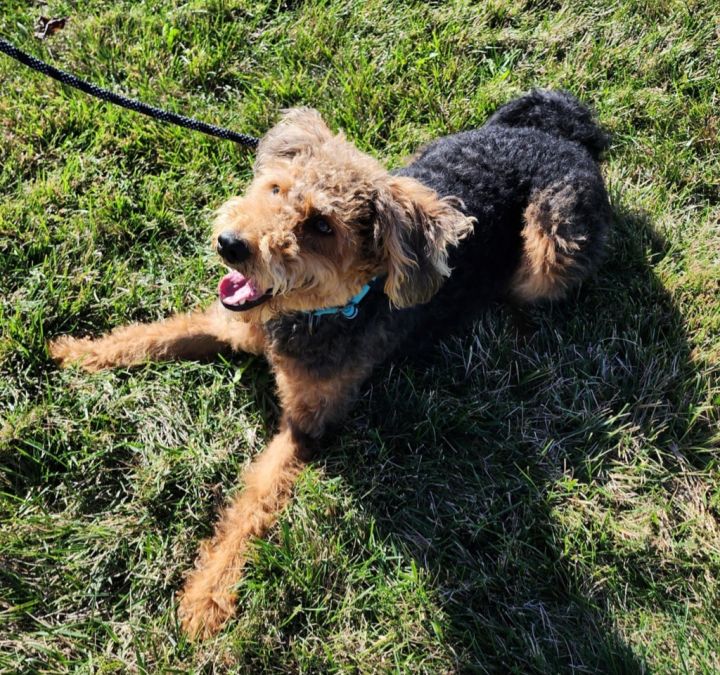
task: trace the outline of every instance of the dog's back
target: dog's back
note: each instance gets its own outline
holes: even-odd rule
[[[413,177],[436,190],[440,195],[461,198],[464,211],[477,219],[474,236],[467,238],[451,256],[452,275],[427,309],[447,316],[466,316],[479,306],[508,295],[523,302],[560,299],[595,268],[602,256],[611,218],[609,202],[598,163],[610,140],[593,119],[589,110],[565,92],[534,91],[500,108],[482,128],[442,138],[428,146],[412,163],[397,173]]]

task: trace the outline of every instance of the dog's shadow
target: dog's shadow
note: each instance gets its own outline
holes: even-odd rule
[[[489,310],[470,337],[446,341],[430,365],[407,361],[378,372],[346,426],[323,443],[319,459],[327,474],[345,481],[370,516],[378,535],[427,572],[449,629],[444,635],[463,670],[555,671],[575,667],[614,672],[648,672],[647,663],[622,640],[609,606],[625,592],[640,597],[653,576],[653,555],[643,559],[641,540],[636,547],[612,543],[619,534],[609,524],[603,532],[603,519],[620,521],[645,466],[671,475],[704,461],[682,449],[701,446],[710,431],[689,412],[698,403],[682,385],[696,376],[682,317],[652,269],[668,253],[665,244],[642,215],[616,209],[613,239],[607,260],[597,278],[562,306],[539,308],[517,315],[500,308]]]

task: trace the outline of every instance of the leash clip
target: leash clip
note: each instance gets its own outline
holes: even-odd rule
[[[376,281],[377,277],[362,287],[362,289],[343,306],[326,308],[315,310],[309,313],[313,317],[317,317],[341,314],[345,319],[352,320],[358,315],[358,306],[370,290],[372,284]]]
[[[342,308],[340,312],[343,316],[345,318],[349,320],[356,318],[358,312],[358,308],[356,304],[351,304],[353,305],[348,305]]]

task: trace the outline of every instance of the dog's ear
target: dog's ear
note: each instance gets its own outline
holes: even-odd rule
[[[256,161],[256,170],[274,158],[289,159],[300,153],[311,149],[334,137],[316,109],[304,107],[284,110],[282,119],[262,137],[258,146]]]
[[[448,198],[440,198],[435,191],[408,177],[385,176],[378,187],[374,202],[375,213],[374,238],[376,246],[387,267],[387,278],[384,290],[395,307],[405,307],[428,302],[438,290],[451,271],[448,265],[449,247],[454,246],[473,231],[474,219],[466,216],[457,208],[459,201]]]

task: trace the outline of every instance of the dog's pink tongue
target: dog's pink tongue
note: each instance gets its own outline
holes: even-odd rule
[[[233,270],[223,277],[219,283],[218,290],[219,296],[222,302],[227,305],[238,306],[243,304],[247,301],[256,299],[259,294],[254,282],[240,273]]]

